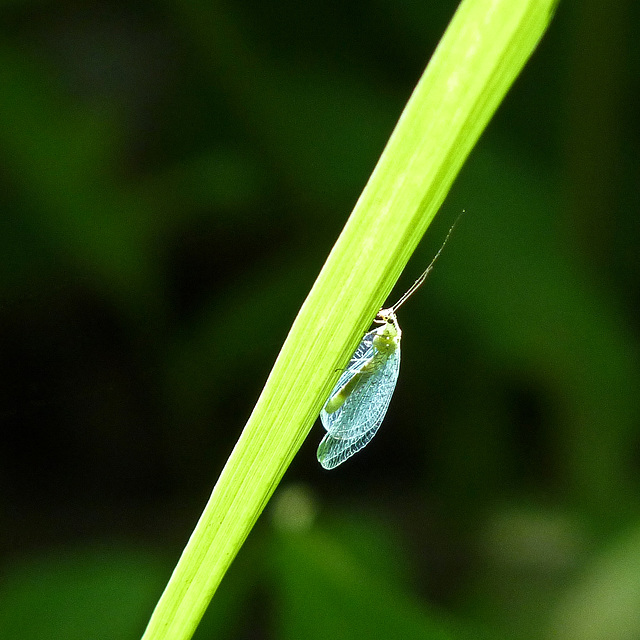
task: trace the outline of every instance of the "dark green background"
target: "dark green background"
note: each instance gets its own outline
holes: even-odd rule
[[[456,2],[165,2],[4,2],[0,26],[0,421],[0,638],[138,638],[261,388],[298,309],[338,235],[412,90],[456,7]],[[637,638],[640,634],[640,455],[638,329],[640,298],[638,259],[640,49],[637,38],[638,2],[561,3],[551,28],[474,151],[394,293],[394,300],[423,270],[461,209],[467,211],[425,288],[402,309],[403,361],[399,384],[382,430],[364,451],[332,473],[321,470],[314,456],[322,431],[317,424],[230,571],[196,636],[200,638]]]

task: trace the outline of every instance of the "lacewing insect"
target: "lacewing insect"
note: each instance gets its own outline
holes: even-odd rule
[[[424,283],[441,253],[458,221],[458,217],[447,234],[443,243],[427,268],[398,301],[392,307],[380,309],[374,322],[381,326],[365,334],[345,370],[338,380],[323,408],[320,415],[326,433],[319,445],[317,452],[318,461],[326,469],[333,469],[367,445],[377,432],[385,416],[398,379],[400,360],[400,346],[402,333],[395,313],[417,289]]]

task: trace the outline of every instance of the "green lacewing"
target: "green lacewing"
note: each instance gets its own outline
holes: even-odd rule
[[[331,392],[319,416],[326,432],[316,452],[318,460],[325,469],[333,469],[366,446],[376,434],[385,416],[398,379],[400,363],[400,346],[402,333],[397,320],[396,312],[426,280],[458,222],[460,215],[449,230],[440,248],[425,271],[392,307],[380,309],[374,322],[381,326],[365,334],[347,366]]]

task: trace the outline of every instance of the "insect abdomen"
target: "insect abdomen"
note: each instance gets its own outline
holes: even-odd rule
[[[329,414],[333,413],[339,409],[349,397],[358,385],[363,377],[372,373],[386,360],[387,354],[377,353],[366,362],[337,392],[331,396],[324,407],[324,411]]]

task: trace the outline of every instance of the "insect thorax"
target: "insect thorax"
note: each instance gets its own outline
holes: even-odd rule
[[[373,345],[377,352],[386,356],[394,352],[397,348],[400,342],[401,335],[401,331],[399,327],[394,313],[388,313],[390,314],[380,315],[381,319],[379,322],[385,322],[382,326],[378,328],[373,339]]]

